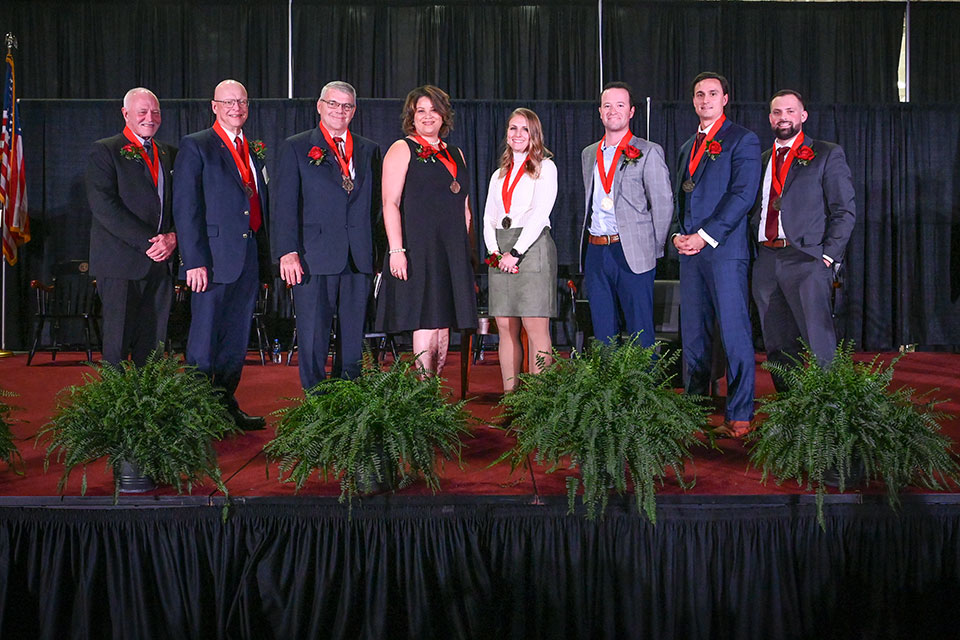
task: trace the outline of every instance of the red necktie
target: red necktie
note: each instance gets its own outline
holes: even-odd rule
[[[262,215],[259,196],[258,197],[255,175],[251,174],[252,183],[247,185],[253,192],[249,199],[250,207],[250,227],[254,232],[258,231],[262,223]],[[244,155],[244,148],[240,136],[236,136],[234,141],[242,161],[249,163],[249,158]]]
[[[779,236],[779,211],[773,207],[774,200],[778,197],[773,187],[773,180],[771,180],[771,186],[768,197],[768,203],[766,221],[764,231],[767,240],[776,240]],[[773,170],[775,175],[779,176],[785,158],[790,149],[788,146],[778,148]]]

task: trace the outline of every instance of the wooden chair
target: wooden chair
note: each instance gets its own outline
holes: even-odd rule
[[[92,361],[93,346],[102,344],[99,323],[100,305],[95,280],[89,273],[89,263],[84,260],[73,260],[55,265],[52,271],[52,281],[48,284],[38,280],[31,281],[31,287],[35,290],[37,311],[34,339],[26,362],[29,366],[37,350],[50,351],[54,361],[58,352],[76,344],[69,341],[64,342],[65,329],[71,325],[82,327],[83,341],[88,361]],[[42,346],[43,332],[49,323],[50,342]],[[96,342],[92,341],[92,336],[96,336]]]

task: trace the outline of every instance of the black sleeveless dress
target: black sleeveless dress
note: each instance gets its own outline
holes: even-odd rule
[[[465,201],[470,190],[470,179],[458,148],[448,145],[448,150],[457,165],[457,179],[461,189],[455,194],[449,189],[454,178],[440,160],[421,160],[416,153],[417,143],[405,138],[411,157],[406,176],[400,205],[403,245],[406,249],[408,279],[404,281],[392,276],[389,266],[389,253],[385,256],[377,305],[376,330],[389,332],[442,328],[462,329],[477,328],[477,316],[473,269],[470,261],[471,249],[464,219]]]

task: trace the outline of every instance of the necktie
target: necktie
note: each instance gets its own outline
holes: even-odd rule
[[[774,165],[774,174],[771,178],[771,185],[768,197],[768,203],[766,221],[764,229],[766,240],[776,240],[779,236],[779,210],[774,208],[773,204],[775,199],[778,197],[773,186],[773,177],[778,177],[782,168],[785,157],[789,151],[789,147],[783,146],[778,149]]]
[[[253,192],[249,199],[250,203],[249,219],[250,227],[254,232],[258,231],[261,225],[262,219],[262,215],[259,197],[257,191],[255,178],[254,176],[252,183],[248,185]],[[244,156],[244,151],[241,137],[237,136],[234,141],[242,161],[249,164],[249,158]]]
[[[334,140],[337,146],[337,150],[340,156],[345,159],[345,151],[343,138],[339,137],[335,137]]]
[[[696,136],[695,143],[691,155],[695,156],[699,149],[703,143],[706,137],[706,133],[702,132],[698,132]]]
[[[150,139],[145,139],[143,143],[143,146],[146,153],[149,157],[152,157],[152,143]]]

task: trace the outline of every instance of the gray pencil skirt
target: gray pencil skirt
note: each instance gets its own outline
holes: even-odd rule
[[[496,317],[557,317],[557,252],[548,227],[543,232],[525,253],[517,274],[507,274],[488,266],[489,282],[489,315]],[[496,229],[498,247],[507,254],[519,238],[522,228]]]

